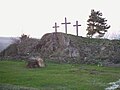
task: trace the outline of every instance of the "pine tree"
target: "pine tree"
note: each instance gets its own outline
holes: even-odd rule
[[[102,18],[102,13],[99,11],[95,11],[93,10],[95,9],[91,10],[91,16],[90,14],[88,21],[87,19],[88,25],[87,23],[88,26],[86,30],[89,31],[87,33],[87,37],[93,38],[92,37],[93,35],[97,33],[99,34],[98,37],[103,37],[105,33],[105,31],[106,33],[108,28],[109,30],[110,26],[109,24],[108,26],[106,22],[108,21],[104,18]]]

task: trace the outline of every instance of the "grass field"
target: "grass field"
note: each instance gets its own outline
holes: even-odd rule
[[[23,60],[23,62],[13,61],[0,61],[0,90],[104,90],[107,86],[109,82],[118,81],[116,80],[120,79],[120,68],[103,67],[99,67],[94,65],[85,65],[67,64],[61,64],[51,63],[49,62],[45,68],[38,68],[30,69],[26,68],[26,64]]]

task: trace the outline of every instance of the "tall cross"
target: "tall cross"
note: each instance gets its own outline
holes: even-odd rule
[[[52,27],[55,28],[55,32],[57,32],[57,28],[59,28],[59,25],[58,27],[56,22],[55,21],[55,26]]]
[[[76,32],[78,37],[78,26],[82,26],[78,24],[78,21],[76,21],[76,25],[72,25],[75,27],[76,27]]]
[[[68,23],[66,17],[65,16],[65,23],[61,23],[61,24],[65,24],[65,29],[67,35],[67,24],[71,24],[69,21]]]

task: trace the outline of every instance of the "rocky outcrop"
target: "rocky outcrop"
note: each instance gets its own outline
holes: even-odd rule
[[[101,64],[107,65],[113,63],[120,63],[120,42],[119,40],[115,40],[99,39],[93,39],[81,37],[79,37],[72,35],[67,35],[63,33],[51,33],[43,36],[40,41],[37,45],[35,51],[36,49],[36,52],[40,53],[43,58],[46,58],[51,59],[58,62],[65,62],[70,63],[70,62],[74,63],[78,63],[95,64]]]
[[[62,62],[67,62],[65,61],[69,58],[79,57],[79,50],[77,46],[72,42],[70,37],[68,37],[70,36],[63,33],[50,33],[52,34],[47,34],[42,37],[38,45],[37,44],[35,51],[36,49],[36,52],[40,53],[43,58],[46,58],[53,59],[57,60],[61,62],[64,61]]]
[[[24,39],[19,41],[19,42],[12,44],[9,46],[4,50],[0,53],[0,57],[3,59],[25,59],[29,58],[33,51],[34,51],[34,47],[38,44],[39,40],[37,39],[31,38],[28,38]]]
[[[61,62],[70,63],[79,63],[92,64],[105,65],[107,66],[111,64],[119,64],[120,62],[120,41],[118,40],[99,39],[93,39],[82,37],[71,35],[66,34],[62,33],[47,33],[49,34],[45,34],[40,40],[33,40],[33,38],[31,43],[31,39],[30,39],[26,41],[20,42],[17,46],[17,53],[18,55],[23,54],[27,55],[28,54],[33,56],[33,55],[37,56],[37,55],[42,57],[44,59],[48,60],[52,60],[56,62],[63,63]]]

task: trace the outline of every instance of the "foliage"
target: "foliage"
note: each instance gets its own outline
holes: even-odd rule
[[[90,14],[88,21],[87,19],[88,25],[87,23],[88,26],[86,30],[88,31],[87,35],[88,37],[92,37],[94,34],[98,33],[99,34],[98,37],[103,37],[105,33],[105,31],[106,33],[108,28],[109,30],[110,26],[106,24],[107,20],[104,18],[102,18],[102,13],[99,11],[95,11],[93,10],[95,9],[91,10],[91,16]]]
[[[120,77],[120,68],[114,68],[102,67],[87,65],[69,64],[60,64],[48,62],[46,64],[48,65],[44,68],[40,68],[30,69],[26,68],[25,63],[26,62],[10,61],[1,61],[0,64],[0,90],[2,87],[9,86],[13,85],[13,88],[25,88],[23,87],[29,88],[31,87],[40,90],[97,90],[104,90],[104,88],[108,86],[106,85],[110,82],[117,81]],[[13,89],[16,90],[22,90],[20,89]],[[7,88],[6,90],[8,90]],[[26,88],[25,90],[27,90]]]
[[[20,38],[21,41],[28,39],[29,39],[29,35],[22,34]]]

